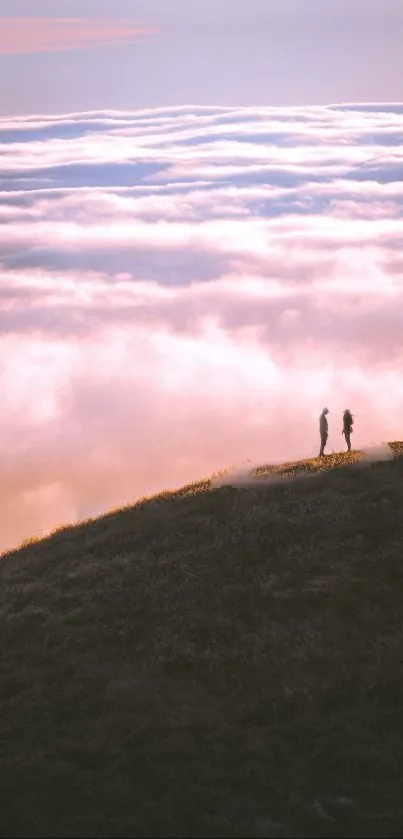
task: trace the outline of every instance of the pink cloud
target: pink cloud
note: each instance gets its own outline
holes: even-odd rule
[[[130,43],[138,39],[156,34],[155,30],[132,21],[105,20],[101,21],[88,19],[60,18],[0,18],[0,55],[66,51],[87,48],[93,46],[108,46],[123,43]]]

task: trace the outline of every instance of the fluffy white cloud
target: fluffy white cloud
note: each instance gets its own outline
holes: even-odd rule
[[[1,548],[11,547],[23,538],[130,501],[139,496],[201,476],[235,461],[271,461],[314,454],[317,447],[317,415],[326,402],[330,408],[330,450],[342,447],[340,413],[348,403],[356,414],[356,446],[401,437],[403,337],[403,106],[334,106],[329,107],[240,109],[185,107],[129,113],[105,112],[0,120],[0,324],[2,401],[0,406]]]

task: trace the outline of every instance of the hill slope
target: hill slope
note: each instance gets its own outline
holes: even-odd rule
[[[354,454],[283,467],[284,475],[340,465],[311,479],[269,486],[264,491],[212,488],[208,480],[175,493],[159,496],[77,528],[66,529],[4,557],[0,563],[1,693],[0,831],[1,835],[104,836],[403,836],[403,807],[401,803],[403,611],[403,459],[399,457],[361,469]]]

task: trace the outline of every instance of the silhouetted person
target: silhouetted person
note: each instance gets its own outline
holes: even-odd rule
[[[320,416],[319,423],[319,427],[321,443],[320,451],[319,456],[323,456],[328,437],[328,424],[327,415],[329,412],[327,407],[325,407],[322,412]]]
[[[353,424],[354,420],[350,410],[346,409],[343,415],[343,432],[342,432],[345,437],[348,452],[352,451],[351,450],[351,434],[353,431]]]

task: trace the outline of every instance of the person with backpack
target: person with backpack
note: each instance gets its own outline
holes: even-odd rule
[[[327,407],[325,407],[322,412],[319,419],[319,428],[321,443],[319,455],[320,457],[324,455],[324,449],[326,445],[328,437],[328,424],[327,415],[329,412]]]
[[[347,445],[347,451],[350,452],[351,450],[351,434],[353,431],[353,424],[354,420],[350,410],[346,409],[343,415],[343,429],[342,433],[345,438]]]

